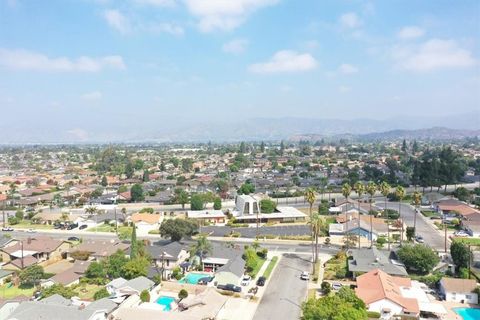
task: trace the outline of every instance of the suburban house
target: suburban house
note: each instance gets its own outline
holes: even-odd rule
[[[357,277],[357,287],[355,290],[358,297],[364,301],[367,306],[368,310],[380,313],[382,319],[397,319],[401,316],[405,316],[417,318],[423,313],[434,314],[439,318],[443,319],[447,312],[442,304],[431,301],[427,295],[428,286],[418,281],[413,281],[409,278],[392,276],[378,269],[375,269]]]
[[[195,219],[196,220],[205,223],[211,223],[215,224],[220,223],[225,223],[225,215],[222,210],[200,210],[198,211],[187,211],[186,214],[187,218]]]
[[[164,269],[164,277],[167,277],[171,272],[173,268],[178,267],[188,259],[189,259],[190,255],[188,251],[188,245],[178,242],[172,242],[165,245],[153,245],[145,247],[152,257],[152,261],[155,266],[155,271]]]
[[[76,247],[74,251],[85,251],[90,253],[90,257],[94,260],[100,260],[109,256],[113,254],[119,250],[123,251],[126,253],[130,247],[130,245],[117,240],[113,240],[108,241],[104,240],[88,240],[84,241],[77,247]]]
[[[48,287],[55,284],[61,284],[68,287],[69,286],[77,284],[80,282],[80,278],[84,275],[87,269],[91,262],[92,261],[86,261],[76,260],[72,265],[72,267],[62,272],[56,274],[50,278],[46,280],[44,280],[41,284],[42,287]]]
[[[468,218],[469,215],[476,214],[480,213],[478,210],[470,206],[464,202],[454,199],[448,199],[444,200],[440,200],[434,204],[434,208],[438,213],[442,215],[459,216],[463,218]]]
[[[474,237],[480,237],[480,220],[474,219],[476,220],[462,220],[461,223],[462,228],[471,236]]]
[[[262,213],[261,211],[260,204],[261,198],[257,196],[245,195],[240,195],[236,197],[235,208],[232,213],[239,222],[250,223],[256,223],[257,221],[262,223],[273,222],[289,222],[304,221],[306,217],[304,213],[293,207],[284,206],[278,207],[271,213]]]
[[[338,235],[342,236],[347,233],[361,236],[366,238],[370,240],[373,238],[374,242],[379,236],[386,236],[388,233],[388,226],[383,219],[370,217],[371,216],[360,215],[360,221],[358,218],[358,214],[354,213],[352,213],[345,215],[341,214],[336,217],[337,224],[329,224],[329,236]],[[372,221],[372,227],[370,224]]]
[[[402,288],[412,288],[411,281],[409,278],[391,276],[377,268],[371,271],[357,277],[357,287],[355,291],[358,297],[364,301],[369,311],[377,312],[381,314],[382,319],[388,319],[396,315],[405,315],[418,317],[420,312],[419,304],[417,299],[405,297],[402,293]]]
[[[439,284],[440,288],[440,292],[445,296],[445,300],[451,302],[458,302],[463,303],[478,304],[478,294],[473,291],[477,288],[477,282],[473,279],[465,279],[449,278],[445,277],[441,279]]]
[[[0,319],[7,319],[7,318],[22,302],[31,300],[30,299],[30,298],[23,295],[10,299],[0,299]]]
[[[349,256],[348,263],[348,269],[353,275],[354,279],[364,273],[370,272],[375,269],[378,269],[390,275],[407,277],[408,274],[403,264],[395,259],[394,253],[387,251],[382,251],[374,247],[370,248],[352,249],[348,251]]]
[[[117,304],[105,298],[93,302],[87,305],[83,303],[80,305],[75,305],[71,300],[63,298],[61,295],[56,294],[39,301],[25,301],[20,303],[7,317],[1,319],[10,320],[21,320],[44,319],[59,319],[65,316],[67,319],[84,320],[105,320],[111,312],[117,308]]]
[[[8,279],[12,276],[13,272],[14,271],[10,270],[0,269],[0,285],[2,285],[6,283],[7,279]]]
[[[147,278],[142,276],[129,280],[122,278],[117,278],[109,282],[106,286],[107,291],[112,294],[119,296],[129,295],[136,294],[140,294],[144,290],[150,290],[154,287],[155,283]]]
[[[154,230],[158,230],[160,226],[160,223],[162,219],[162,215],[158,214],[142,213],[135,213],[130,216],[130,217],[126,219],[131,222],[135,223],[135,225],[139,234],[148,234],[148,232]]]
[[[60,240],[56,240],[49,237],[38,237],[34,238],[29,238],[25,240],[15,240],[4,246],[0,250],[1,259],[3,262],[3,268],[11,270],[20,270],[35,264],[39,264],[45,266],[60,260],[66,258],[67,253],[71,246],[70,242]]]

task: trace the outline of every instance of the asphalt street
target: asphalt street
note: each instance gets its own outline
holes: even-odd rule
[[[430,222],[420,213],[418,213],[416,223],[416,234],[421,235],[424,239],[424,243],[436,250],[444,252],[445,247],[444,244],[444,238],[443,233],[434,228]],[[414,221],[415,209],[409,204],[401,203],[401,215],[406,225],[412,227],[414,226]],[[396,210],[397,212],[399,209],[399,202],[391,202],[387,204],[387,208]],[[376,204],[382,208],[386,205],[380,202]],[[447,244],[447,250],[449,247],[449,241]]]
[[[263,226],[259,227],[258,234],[260,235],[264,235],[289,236],[308,235],[310,234],[310,230],[309,226],[305,225],[291,225],[287,226]],[[233,228],[226,226],[209,226],[201,228],[201,232],[209,233],[213,236],[222,237],[226,234],[230,234],[232,232],[239,232],[243,238],[255,238],[257,234],[257,229],[254,227]]]
[[[284,254],[273,274],[259,306],[258,307],[253,319],[258,320],[283,319],[294,320],[300,318],[301,312],[301,303],[306,299],[308,281],[301,280],[300,275],[302,271],[308,271],[310,267],[310,255]]]

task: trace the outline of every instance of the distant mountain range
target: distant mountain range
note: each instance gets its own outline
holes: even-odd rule
[[[338,140],[342,139],[358,141],[379,141],[402,140],[404,139],[409,140],[456,140],[471,137],[480,137],[480,130],[465,130],[453,129],[442,127],[432,127],[434,128],[411,130],[392,130],[384,132],[376,132],[365,134],[344,134],[329,136],[314,134],[310,134],[296,135],[291,137],[290,140],[297,141],[305,140],[310,141],[318,141],[323,139],[332,140]]]
[[[302,139],[317,140],[322,138],[374,140],[397,139],[456,139],[480,135],[480,113],[424,117],[408,116],[391,118],[383,120],[367,119],[325,119],[288,117],[284,118],[256,118],[233,120],[201,121],[174,119],[143,118],[140,126],[135,119],[120,121],[106,121],[101,123],[84,121],[75,124],[63,122],[58,124],[53,117],[48,121],[10,121],[0,118],[0,127],[2,131],[0,138],[0,144],[51,143],[165,143],[174,142],[227,142],[248,141],[297,140]]]

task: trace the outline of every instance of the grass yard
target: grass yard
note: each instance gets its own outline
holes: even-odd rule
[[[88,228],[87,231],[96,232],[109,232],[114,233],[115,231],[115,225],[103,224],[95,227]],[[127,232],[131,232],[131,227],[122,226],[118,226],[118,233]]]
[[[275,266],[278,261],[278,256],[274,256],[269,263],[263,274],[263,275],[265,278],[269,278]]]
[[[27,220],[23,220],[23,221],[17,224],[12,225],[8,225],[15,229],[28,229],[33,228],[31,229],[47,230],[52,229],[55,227],[53,225],[43,224],[32,224],[31,221]]]
[[[480,238],[468,238],[460,237],[457,237],[453,238],[453,241],[460,242],[467,245],[476,246],[480,246]]]
[[[324,272],[324,280],[330,280],[343,279],[346,277],[347,269],[346,262],[347,264],[347,258],[345,253],[344,252],[340,252],[335,255],[335,257],[326,262],[326,264]]]
[[[433,216],[440,216],[439,214],[434,211],[428,210],[422,210],[421,212],[425,217],[429,218]]]
[[[13,286],[8,288],[9,284],[7,284],[5,285],[0,286],[0,298],[4,299],[8,299],[16,297],[22,295],[29,297],[31,297],[35,291],[35,287],[27,288],[21,288]]]
[[[263,259],[257,256],[256,262],[255,266],[251,272],[249,272],[249,275],[253,278],[254,278],[258,275],[257,274],[263,265],[265,263],[266,259]]]
[[[81,284],[73,291],[75,291],[80,299],[91,300],[93,300],[93,297],[96,292],[105,287],[103,286],[92,284]]]

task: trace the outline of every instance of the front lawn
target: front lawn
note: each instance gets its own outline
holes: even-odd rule
[[[15,298],[16,297],[22,295],[29,297],[31,297],[35,291],[35,287],[20,288],[12,285],[10,288],[10,284],[6,284],[1,286],[0,287],[0,298],[5,299]]]
[[[347,257],[345,252],[341,251],[336,254],[333,258],[326,262],[324,273],[324,280],[328,280],[345,279],[347,272]]]
[[[480,238],[461,237],[460,237],[455,237],[454,236],[453,241],[460,242],[466,245],[476,246],[480,246]]]
[[[11,227],[15,229],[39,229],[44,230],[53,229],[54,227],[53,225],[43,224],[32,224],[31,221],[27,220],[24,220],[19,223],[12,225],[8,225]]]
[[[267,260],[259,257],[257,257],[255,265],[253,269],[249,274],[252,278],[254,278],[258,275],[257,274],[265,262]]]
[[[437,212],[429,210],[423,210],[421,211],[422,215],[423,215],[428,218],[433,217],[431,216],[436,216],[440,217],[440,216]]]

